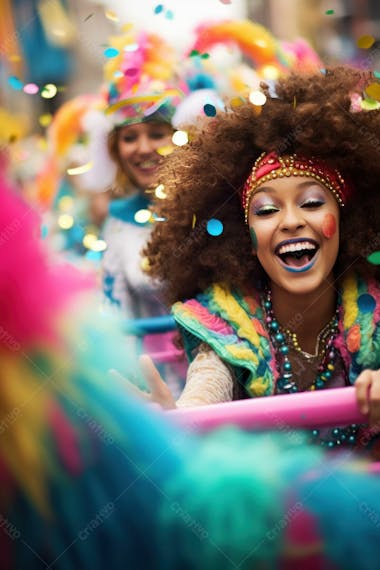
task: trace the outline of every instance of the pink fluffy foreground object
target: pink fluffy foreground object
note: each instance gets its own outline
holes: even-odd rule
[[[360,413],[357,404],[354,387],[332,389],[275,396],[202,406],[194,408],[184,408],[168,412],[173,420],[183,426],[196,431],[208,431],[224,425],[231,424],[247,429],[257,428],[270,429],[276,429],[280,427],[307,428],[313,427],[317,428],[344,425],[355,423],[367,423],[368,418]]]
[[[0,176],[0,322],[0,349],[14,352],[28,350],[32,344],[48,342],[54,342],[56,324],[53,324],[53,320],[67,301],[71,300],[73,294],[85,289],[93,283],[89,276],[83,276],[71,266],[65,264],[65,267],[50,264],[40,237],[40,221],[37,213],[12,190],[1,171]]]

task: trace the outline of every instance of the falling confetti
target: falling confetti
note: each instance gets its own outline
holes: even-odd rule
[[[174,19],[174,14],[171,10],[167,10],[165,14],[165,17],[170,20]]]
[[[154,192],[156,197],[160,199],[165,199],[167,196],[164,190],[164,186],[163,184],[159,184],[156,188]]]
[[[116,22],[120,21],[117,15],[114,11],[107,9],[105,12],[105,17],[110,20]]]
[[[201,55],[199,54],[201,53],[197,50],[192,50],[190,53],[190,57],[193,57]]]
[[[157,149],[158,154],[165,157],[166,156],[170,155],[173,151],[174,150],[173,146],[169,145],[167,145]]]
[[[118,49],[111,47],[109,47],[104,50],[104,56],[108,58],[113,58],[118,56],[120,52],[119,51]]]
[[[367,258],[367,260],[371,263],[375,265],[380,265],[380,251],[378,251],[371,253]]]
[[[132,77],[138,74],[139,70],[136,68],[130,68],[126,70],[125,71],[125,75],[129,77]]]
[[[380,84],[378,83],[372,83],[366,87],[365,90],[366,94],[371,98],[377,101],[380,101]]]
[[[186,131],[178,130],[173,134],[172,139],[173,144],[177,146],[182,146],[188,143],[188,134]]]
[[[51,114],[44,114],[39,117],[39,123],[42,127],[46,127],[51,123],[52,119],[53,118]]]
[[[221,221],[217,219],[210,219],[207,223],[207,232],[212,236],[218,236],[222,234],[223,230],[223,225]]]
[[[83,238],[82,242],[85,248],[86,247],[88,249],[92,249],[92,248],[94,244],[97,240],[98,239],[97,235],[96,235],[92,233],[87,233]]]
[[[219,0],[220,2],[221,3],[225,5],[231,4],[231,0]]]
[[[124,47],[124,51],[129,52],[137,51],[139,47],[139,44],[135,43],[131,43]]]
[[[373,296],[369,294],[366,293],[359,296],[357,303],[360,310],[365,313],[373,313],[374,310],[376,306],[376,302]]]
[[[154,13],[156,14],[160,14],[164,9],[164,6],[162,4],[158,4],[154,9]]]
[[[71,229],[74,224],[74,217],[68,214],[63,214],[59,216],[57,221],[58,225],[61,229]]]
[[[67,174],[72,175],[77,175],[82,174],[89,171],[92,167],[93,165],[91,161],[83,165],[77,167],[69,168],[67,170]]]
[[[89,19],[93,17],[94,14],[92,13],[90,14],[85,18],[84,22],[88,21]]]
[[[327,15],[333,15],[335,13],[333,9],[328,9],[330,10],[326,10],[325,13]]]
[[[266,102],[266,97],[264,93],[258,90],[255,90],[250,92],[249,97],[248,97],[250,102],[254,105],[259,106],[263,106]]]
[[[216,115],[216,110],[215,106],[209,103],[208,103],[204,105],[203,109],[206,116],[211,117],[215,117]]]
[[[8,78],[8,83],[13,89],[18,90],[22,90],[23,86],[23,83],[17,77],[13,76],[12,76]]]
[[[47,84],[42,88],[41,93],[41,97],[45,98],[46,99],[50,99],[54,97],[57,93],[58,89],[57,89],[56,85],[52,84]]]
[[[134,218],[137,223],[143,224],[148,222],[151,218],[151,212],[147,209],[140,209],[135,213]]]
[[[25,93],[33,95],[39,92],[39,88],[36,84],[32,83],[30,83],[25,85],[24,84],[23,90]]]
[[[197,215],[193,214],[192,221],[192,229],[194,229],[196,222],[196,216]]]
[[[373,36],[367,35],[362,35],[357,41],[357,47],[361,48],[362,49],[367,49],[371,47],[372,47],[375,42],[375,38]]]
[[[143,257],[141,260],[140,266],[142,270],[142,271],[146,272],[149,271],[150,267],[149,259],[147,257]]]

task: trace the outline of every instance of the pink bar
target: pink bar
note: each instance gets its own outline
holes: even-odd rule
[[[177,409],[168,412],[173,419],[181,425],[196,431],[208,431],[226,424],[233,424],[246,429],[256,428],[279,429],[286,427],[303,428],[318,427],[332,427],[354,423],[367,423],[367,418],[360,413],[356,402],[355,389],[350,387],[284,395],[279,395],[190,408]]]

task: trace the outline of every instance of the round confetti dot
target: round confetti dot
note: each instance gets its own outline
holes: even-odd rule
[[[70,229],[74,224],[74,217],[68,214],[63,214],[59,216],[57,221],[58,225],[61,229]]]
[[[333,9],[328,9],[330,10],[326,10],[325,13],[327,15],[333,15],[335,13]]]
[[[129,77],[135,76],[138,72],[139,70],[136,68],[130,68],[125,71],[125,75]]]
[[[154,13],[157,14],[161,13],[164,9],[164,6],[162,4],[158,4],[154,9]]]
[[[24,84],[23,90],[25,93],[33,95],[39,92],[39,88],[36,84],[32,83],[30,83],[25,85]]]
[[[373,312],[376,306],[376,301],[372,295],[368,294],[363,294],[359,296],[358,301],[358,306],[361,311],[365,313],[368,313]]]
[[[190,58],[191,57],[199,56],[200,55],[198,50],[192,50],[190,54]]]
[[[167,19],[172,20],[174,18],[174,14],[171,10],[167,10],[169,11],[166,11],[165,16]]]
[[[201,56],[202,59],[209,59],[210,55],[207,53],[203,53]]]
[[[100,252],[105,251],[105,250],[107,247],[107,245],[105,241],[101,239],[98,239],[92,243],[91,246],[91,250],[96,252]]]
[[[109,47],[104,50],[104,56],[108,58],[113,58],[119,55],[119,50],[115,48],[111,47]]]
[[[160,199],[165,199],[167,196],[164,190],[164,186],[163,184],[159,184],[156,188],[154,192],[156,197]]]
[[[161,155],[159,156],[166,156],[170,155],[173,151],[174,150],[173,146],[169,145],[167,145],[157,149],[157,153]]]
[[[133,44],[128,44],[124,49],[124,51],[129,52],[137,51],[139,47],[140,46],[136,43],[131,43]]]
[[[85,258],[90,261],[95,262],[97,262],[101,260],[102,258],[102,253],[97,251],[91,250],[90,250],[85,253]]]
[[[23,84],[21,81],[21,80],[14,76],[12,76],[8,78],[8,83],[13,89],[18,90],[22,90],[23,86]]]
[[[142,270],[146,272],[149,271],[150,267],[149,259],[147,257],[143,257],[141,260],[140,266]]]
[[[205,115],[209,117],[213,117],[216,116],[216,110],[215,106],[209,103],[206,103],[203,108]]]
[[[177,146],[182,146],[188,143],[188,134],[186,131],[178,130],[173,134],[172,139],[173,144]]]
[[[83,245],[88,249],[92,249],[93,244],[98,240],[97,235],[96,235],[92,233],[87,233],[84,237],[82,241]]]
[[[249,101],[254,105],[259,106],[263,106],[266,102],[266,98],[265,94],[258,90],[255,90],[250,92],[249,97]]]
[[[46,99],[50,99],[54,97],[57,93],[58,89],[57,89],[56,85],[52,84],[47,84],[42,88],[41,93],[41,97],[45,98]]]
[[[50,114],[44,114],[39,117],[39,123],[42,127],[46,127],[51,123],[52,119],[52,115]]]
[[[235,108],[240,106],[244,103],[244,99],[240,97],[233,97],[230,102],[231,106]]]
[[[105,14],[106,18],[112,21],[117,22],[119,21],[119,19],[116,13],[113,11],[109,9],[107,9],[106,11],[105,9]]]
[[[372,83],[366,87],[365,90],[366,94],[373,99],[378,100],[380,100],[380,84],[378,83]]]
[[[207,231],[210,235],[214,236],[218,236],[222,234],[223,230],[223,225],[221,221],[217,219],[210,219],[207,223]]]
[[[135,221],[142,224],[146,223],[150,220],[151,216],[151,212],[149,210],[145,209],[141,209],[136,212],[134,216]]]
[[[363,35],[356,42],[358,47],[362,49],[368,49],[373,46],[374,42],[375,44],[375,39],[373,36],[369,35]]]
[[[380,265],[380,251],[378,251],[371,253],[368,257],[367,255],[367,260],[371,263],[375,265]]]
[[[361,101],[360,104],[361,109],[366,110],[368,111],[377,109],[380,107],[380,103],[379,102],[375,100],[370,98],[366,98]]]
[[[74,201],[72,197],[67,195],[65,196],[63,196],[58,202],[58,207],[60,211],[66,211],[66,212],[72,209],[74,204]]]

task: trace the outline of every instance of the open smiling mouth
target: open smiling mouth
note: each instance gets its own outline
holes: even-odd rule
[[[275,254],[278,258],[282,266],[289,271],[294,272],[301,272],[310,269],[315,263],[319,249],[318,243],[313,240],[307,239],[301,239],[295,240],[282,241],[275,249]]]

